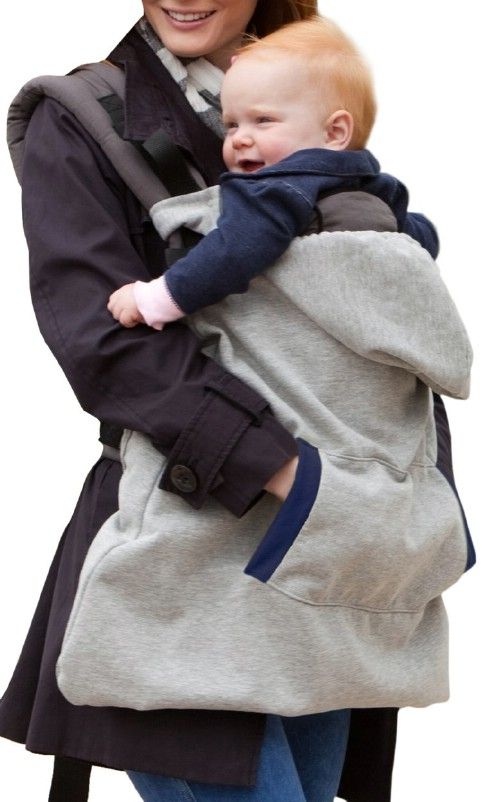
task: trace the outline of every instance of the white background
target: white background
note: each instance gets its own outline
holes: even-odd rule
[[[488,403],[487,358],[487,147],[487,45],[482,3],[471,0],[462,4],[412,0],[408,3],[332,1],[319,4],[357,40],[374,69],[380,112],[370,145],[385,169],[401,178],[410,187],[411,209],[423,211],[437,224],[442,244],[439,265],[466,322],[476,351],[472,395],[468,402],[447,402],[454,443],[456,476],[478,549],[479,565],[445,596],[451,621],[451,702],[424,710],[402,710],[394,779],[393,802],[459,802],[486,798],[487,716],[486,600],[483,596],[483,582],[488,578],[485,511],[487,507],[487,428],[482,414]],[[27,257],[21,226],[20,195],[5,147],[1,148],[3,274],[1,312],[3,522],[0,546],[0,594],[2,657],[0,667],[0,689],[9,681],[58,539],[69,518],[87,470],[99,452],[96,423],[80,410],[65,380],[39,334],[29,303]],[[4,6],[0,80],[2,114],[22,83],[38,73],[64,73],[77,64],[103,58],[140,15],[139,0],[87,0],[77,4],[54,0],[41,3],[28,1]],[[22,747],[2,739],[0,743],[0,797],[11,802],[46,800],[52,759],[25,753]],[[116,798],[121,802],[138,799],[127,778],[122,774],[97,768],[92,776],[92,802]]]

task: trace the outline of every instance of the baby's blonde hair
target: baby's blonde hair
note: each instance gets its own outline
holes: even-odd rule
[[[238,56],[253,55],[273,59],[274,55],[282,53],[290,57],[300,60],[312,85],[318,88],[319,95],[325,99],[325,118],[338,109],[344,109],[352,115],[354,126],[353,136],[348,149],[359,149],[365,147],[375,120],[376,104],[372,77],[368,66],[356,46],[334,22],[324,17],[316,16],[309,19],[288,24],[261,39],[254,38],[237,51]]]

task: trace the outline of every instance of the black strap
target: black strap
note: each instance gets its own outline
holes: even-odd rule
[[[123,134],[125,121],[124,116],[124,104],[120,97],[116,94],[111,94],[99,99],[99,102],[109,115],[111,119],[113,127],[117,134],[122,138]]]
[[[144,142],[130,140],[135,149],[141,154],[165,187],[172,196],[188,194],[201,189],[191,174],[187,163],[179,147],[175,144],[164,130],[160,129],[153,134]],[[111,94],[99,99],[99,102],[109,115],[116,133],[122,137],[124,130],[124,105],[122,99],[116,94]],[[181,233],[183,248],[173,249],[167,249],[166,258],[166,266],[168,267],[180,258],[201,239],[201,235],[182,226]]]
[[[123,430],[120,426],[103,421],[100,422],[99,441],[103,444],[117,449],[119,448]]]
[[[201,189],[191,174],[185,159],[179,147],[175,144],[164,130],[160,129],[153,134],[143,143],[134,143],[141,151],[168,191],[172,196],[192,193]]]
[[[394,708],[371,708],[369,709],[352,709],[351,714],[351,723],[346,756],[343,768],[340,786],[337,793],[339,798],[355,802],[390,802],[392,777],[396,744],[398,710]]]
[[[172,196],[192,193],[201,189],[191,174],[186,161],[179,147],[173,142],[164,129],[160,129],[143,142],[130,140],[136,149],[141,153]],[[122,99],[115,93],[98,99],[100,103],[110,116],[114,129],[119,136],[123,137],[124,127],[124,105]]]
[[[55,756],[54,761],[54,765],[50,792],[49,795],[49,802],[87,802],[89,794],[89,785],[92,766],[90,763],[72,758]]]

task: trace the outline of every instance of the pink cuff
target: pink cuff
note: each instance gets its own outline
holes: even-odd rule
[[[164,276],[148,282],[136,281],[134,285],[134,295],[137,307],[144,320],[147,325],[159,330],[163,329],[165,323],[168,323],[182,318],[185,314],[174,301],[168,289]]]

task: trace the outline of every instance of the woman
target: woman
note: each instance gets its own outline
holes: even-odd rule
[[[0,735],[25,743],[30,750],[59,756],[50,800],[85,799],[90,763],[127,770],[143,798],[169,800],[194,797],[199,802],[215,800],[313,800],[334,798],[344,754],[349,713],[284,720],[252,714],[81,708],[68,705],[55,686],[54,667],[84,556],[101,523],[117,508],[117,490],[121,471],[116,452],[122,428],[145,431],[169,458],[164,487],[199,508],[209,492],[237,516],[243,515],[265,487],[283,498],[291,484],[295,466],[295,441],[276,421],[261,398],[199,353],[199,344],[184,325],[171,326],[161,335],[141,327],[128,331],[114,325],[104,307],[109,291],[131,280],[159,275],[165,249],[138,203],[102,153],[69,112],[51,100],[44,100],[35,112],[28,132],[23,177],[25,229],[31,253],[33,299],[41,331],[65,372],[83,408],[100,419],[104,453],[88,475],[73,516],[60,543],[14,676],[0,706]],[[215,101],[219,79],[218,69],[225,69],[246,28],[263,35],[289,20],[314,14],[317,4],[271,0],[142,0],[147,23],[132,30],[108,57],[126,73],[125,137],[142,142],[162,126],[195,165],[207,183],[215,183],[222,168]],[[397,711],[374,710],[353,712],[341,794],[353,802],[389,801]],[[196,74],[185,60],[206,55]]]

